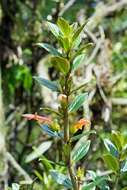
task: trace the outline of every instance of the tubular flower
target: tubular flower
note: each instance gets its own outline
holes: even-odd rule
[[[41,123],[50,123],[51,121],[51,119],[47,117],[42,116],[35,114],[23,114],[22,116],[27,119],[30,120],[35,120]]]
[[[83,126],[90,125],[90,121],[86,119],[80,119],[74,126],[74,127],[76,130],[81,129],[82,129]]]

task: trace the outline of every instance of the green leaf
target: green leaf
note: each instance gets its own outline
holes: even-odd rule
[[[46,124],[42,125],[41,126],[42,130],[46,132],[49,136],[54,137],[60,137],[60,134],[58,132],[54,131]]]
[[[58,49],[56,49],[52,46],[46,43],[38,43],[35,45],[39,45],[38,46],[43,48],[53,55],[58,56],[62,55],[56,50]]]
[[[84,27],[86,24],[85,22],[81,27],[77,29],[77,30],[74,34],[72,38],[72,42],[74,43],[76,39],[77,39],[84,28]]]
[[[70,179],[65,175],[61,173],[59,173],[59,172],[55,170],[51,170],[50,173],[52,177],[58,184],[62,185],[67,188],[71,189],[72,188],[72,184]]]
[[[58,38],[59,37],[60,33],[59,29],[57,25],[50,22],[47,22],[48,27],[55,37]]]
[[[91,134],[96,134],[96,131],[92,130],[90,131],[83,132],[82,134],[81,134],[71,137],[71,142],[73,142],[79,139],[84,136],[87,136]]]
[[[13,183],[12,186],[12,190],[19,190],[20,186],[19,184],[15,183]]]
[[[104,177],[100,176],[102,177],[98,176],[94,179],[93,178],[93,182],[90,183],[85,185],[84,186],[82,189],[83,190],[90,190],[94,187],[99,187],[99,189],[105,190],[109,190],[109,188],[107,186],[106,182],[104,181],[108,178]],[[101,188],[102,185],[103,188]]]
[[[127,186],[121,189],[122,190],[127,190]]]
[[[47,141],[42,143],[36,148],[33,148],[36,150],[32,151],[29,155],[27,155],[25,162],[28,163],[38,158],[47,151],[50,147],[52,143],[51,141]]]
[[[68,60],[64,58],[57,56],[56,57],[52,57],[51,60],[52,63],[54,67],[55,67],[64,74],[67,74],[68,73],[70,68],[70,64]]]
[[[127,172],[127,158],[126,160],[122,162],[121,167],[121,172]]]
[[[49,160],[43,155],[44,156],[40,156],[42,157],[38,160],[42,162],[41,163],[43,166],[46,172],[47,170],[47,172],[52,169],[53,169],[52,163],[49,161],[51,160]]]
[[[69,36],[72,31],[72,29],[68,22],[63,18],[62,17],[58,19],[57,24],[65,36],[69,37]]]
[[[84,157],[87,153],[90,147],[90,140],[89,140],[85,142],[81,142],[80,145],[74,147],[74,149],[72,151],[72,158],[74,161],[78,161]]]
[[[119,164],[117,158],[113,157],[111,154],[107,154],[103,156],[103,158],[105,162],[109,168],[110,169],[114,172],[117,173],[119,169]]]
[[[70,43],[68,38],[66,37],[60,36],[58,40],[60,44],[63,48],[65,51],[66,52],[68,52],[70,48]]]
[[[58,92],[59,91],[59,87],[57,82],[48,80],[41,77],[32,77],[40,83],[38,84],[40,84],[50,89],[50,90]]]
[[[73,60],[72,67],[73,70],[76,70],[83,61],[85,57],[85,56],[86,55],[83,54],[79,55]]]
[[[81,94],[77,96],[76,97],[69,106],[68,109],[69,112],[73,112],[78,110],[82,105],[84,102],[85,101],[87,100],[88,94],[89,93],[83,93],[85,94]]]
[[[113,143],[109,140],[108,139],[104,139],[104,144],[108,152],[112,154],[113,156],[118,157],[119,154],[117,149]]]
[[[119,151],[123,150],[122,149],[122,137],[120,133],[121,132],[116,131],[112,131],[112,133],[111,137],[113,142]]]

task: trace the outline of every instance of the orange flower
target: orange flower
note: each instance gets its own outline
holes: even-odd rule
[[[78,130],[78,129],[82,129],[83,126],[90,125],[90,121],[86,119],[80,119],[74,126],[74,128]]]
[[[22,116],[29,120],[35,120],[41,123],[50,123],[51,121],[51,119],[47,117],[42,116],[35,114],[23,114]]]

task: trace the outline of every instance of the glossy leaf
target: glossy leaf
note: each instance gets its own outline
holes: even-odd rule
[[[58,92],[59,91],[59,87],[57,82],[48,80],[41,77],[32,77],[40,83],[38,84],[40,84],[48,88],[53,91],[57,91]]]
[[[55,37],[58,38],[59,37],[60,33],[59,29],[57,25],[50,22],[47,22],[48,27]]]
[[[42,48],[43,48],[47,51],[53,55],[58,56],[60,56],[60,54],[57,49],[56,49],[52,46],[46,43],[38,43],[35,45],[37,45]]]
[[[108,152],[110,152],[113,156],[118,157],[119,154],[117,149],[113,143],[109,140],[108,139],[104,139],[104,144]]]
[[[36,148],[34,148],[34,152],[33,150],[29,155],[27,155],[25,162],[27,163],[32,161],[38,158],[47,151],[50,147],[52,143],[51,141],[47,141],[42,143]]]
[[[59,134],[55,131],[52,130],[49,126],[45,124],[46,125],[41,125],[42,130],[46,132],[49,136],[54,137],[59,137]]]
[[[82,189],[83,190],[92,190],[92,188],[93,188],[96,187],[94,188],[99,187],[99,189],[105,190],[109,190],[109,187],[107,185],[105,180],[108,178],[104,177],[100,176],[102,177],[98,176],[93,179],[93,182],[90,183],[85,185],[84,186]]]
[[[75,146],[72,152],[72,158],[74,161],[78,161],[84,157],[87,153],[90,147],[90,140],[89,140],[85,142],[81,142],[79,146]]]
[[[63,18],[62,17],[58,19],[57,23],[60,29],[63,33],[65,36],[71,35],[70,34],[72,30],[71,27],[67,21]]]
[[[67,74],[68,73],[70,68],[70,64],[68,60],[64,58],[57,56],[56,57],[52,57],[51,60],[52,63],[54,67],[55,67],[60,71],[65,74]]]
[[[117,158],[113,157],[111,154],[107,154],[103,156],[103,158],[109,169],[111,169],[113,172],[117,173],[119,169],[119,164]]]
[[[83,93],[85,94],[81,94],[77,96],[76,97],[69,106],[68,109],[69,112],[73,112],[78,110],[82,105],[84,102],[85,101],[87,100],[88,94],[89,93]]]
[[[87,136],[91,134],[96,134],[96,131],[92,130],[90,131],[83,132],[82,134],[81,134],[71,137],[71,142],[75,141],[79,139],[84,136]]]
[[[81,65],[84,59],[85,55],[83,54],[79,55],[73,60],[72,66],[72,69],[75,70]]]
[[[121,167],[121,172],[127,172],[127,158],[126,160],[122,162]]]
[[[122,138],[121,134],[117,131],[112,131],[112,133],[111,137],[113,142],[119,151],[123,150],[122,149]]]
[[[65,175],[61,173],[59,173],[59,172],[55,170],[51,170],[50,173],[52,177],[58,184],[62,185],[67,188],[71,189],[72,188],[72,184],[70,179]]]

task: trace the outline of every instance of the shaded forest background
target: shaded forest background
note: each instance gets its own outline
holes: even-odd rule
[[[101,140],[102,137],[107,135],[113,130],[118,130],[127,135],[127,0],[106,0],[102,1],[96,0],[18,0],[1,0],[0,7],[0,97],[0,175],[1,187],[5,184],[10,186],[14,182],[18,182],[24,180],[36,179],[36,176],[40,174],[43,176],[44,182],[37,180],[35,189],[50,189],[51,185],[53,190],[61,189],[54,182],[37,160],[27,163],[26,162],[27,155],[32,152],[32,147],[40,145],[44,141],[50,140],[50,138],[43,134],[34,122],[28,122],[22,118],[22,113],[35,113],[44,114],[40,108],[47,106],[53,108],[57,108],[56,94],[52,94],[46,89],[41,87],[33,80],[33,76],[40,75],[48,79],[49,78],[53,80],[59,78],[54,68],[50,66],[49,60],[49,56],[45,50],[38,48],[35,44],[42,41],[57,46],[56,42],[52,35],[48,30],[44,21],[48,20],[52,22],[56,22],[59,16],[63,16],[71,23],[77,21],[80,25],[87,21],[87,28],[84,32],[84,41],[93,42],[93,48],[91,48],[86,56],[82,69],[79,69],[75,74],[75,84],[77,85],[86,80],[93,81],[85,88],[90,91],[89,100],[89,109],[84,106],[78,112],[79,117],[84,115],[91,119],[91,128],[97,130],[97,134],[93,139],[93,144],[87,160],[84,160],[83,165],[86,169],[101,170],[105,169],[100,158],[102,153],[103,147]],[[127,186],[127,172],[119,184],[120,187]],[[46,156],[51,159],[54,159],[53,149],[46,152]],[[56,151],[56,160],[58,156],[59,143],[53,142],[54,149]]]

